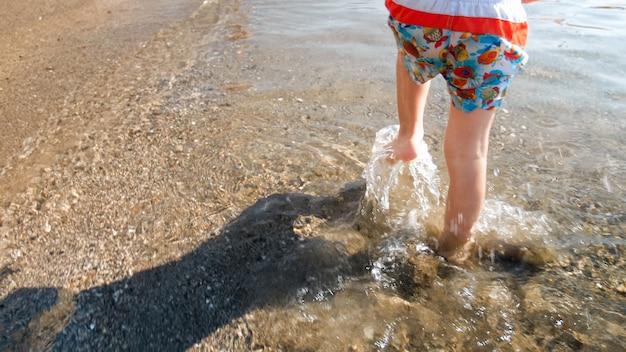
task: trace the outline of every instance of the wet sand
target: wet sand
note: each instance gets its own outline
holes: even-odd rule
[[[0,235],[1,254],[0,263],[0,350],[185,350],[207,339],[205,346],[221,346],[222,341],[210,341],[212,332],[256,307],[292,300],[291,293],[310,275],[328,269],[331,283],[320,281],[320,286],[336,283],[336,270],[352,272],[359,248],[336,248],[331,242],[313,247],[310,254],[294,233],[321,222],[349,224],[363,190],[362,184],[348,185],[343,195],[338,194],[341,187],[358,179],[362,165],[357,162],[342,168],[334,165],[333,151],[316,163],[306,162],[314,151],[299,147],[293,139],[306,131],[310,118],[322,119],[334,110],[332,99],[319,101],[320,91],[256,94],[245,93],[251,84],[239,78],[250,72],[241,40],[246,38],[245,15],[236,2],[182,2],[173,8],[169,2],[80,1],[52,2],[33,1],[10,5],[3,30],[1,103],[2,149]],[[293,270],[294,283],[270,282],[275,271]],[[286,268],[277,260],[293,252],[303,251],[305,260],[298,256]],[[365,161],[365,154],[354,157],[346,146],[337,144],[334,153]],[[348,92],[334,99],[354,99],[356,93]],[[303,216],[303,228],[294,230],[294,221]],[[283,151],[292,150],[290,161],[282,158]],[[311,189],[330,195],[304,195]],[[364,141],[365,134],[353,138]]]
[[[0,89],[0,131],[3,137],[0,143],[0,199],[6,205],[12,195],[23,190],[42,168],[50,164],[58,153],[74,145],[89,124],[94,125],[103,120],[108,124],[110,119],[102,117],[110,100],[101,94],[114,95],[121,90],[120,71],[124,71],[136,55],[146,51],[142,46],[154,39],[158,32],[179,20],[181,15],[193,13],[202,1],[189,1],[171,5],[163,1],[152,3],[146,12],[147,2],[134,2],[131,6],[127,2],[111,0],[106,2],[84,1],[23,1],[4,4],[0,32],[0,59],[2,63]]]

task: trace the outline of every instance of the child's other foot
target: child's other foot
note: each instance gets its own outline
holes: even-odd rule
[[[421,140],[401,139],[397,138],[388,145],[389,155],[388,159],[390,163],[394,163],[399,160],[407,162],[416,159],[418,155],[418,147]]]
[[[455,264],[465,264],[472,255],[472,254],[476,245],[475,241],[473,237],[467,238],[459,236],[450,235],[440,238],[437,253],[442,256],[449,262]]]

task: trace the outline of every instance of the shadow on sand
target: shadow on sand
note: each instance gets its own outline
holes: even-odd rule
[[[64,289],[51,287],[26,288],[15,291],[0,303],[0,351],[77,351],[81,350],[184,351],[233,321],[258,308],[318,299],[320,294],[341,290],[347,280],[358,279],[370,275],[369,268],[389,239],[407,241],[412,249],[421,240],[412,233],[395,232],[388,238],[373,238],[379,229],[357,213],[368,208],[360,209],[365,190],[365,182],[361,180],[346,185],[337,196],[317,197],[298,193],[276,194],[260,200],[245,210],[218,234],[178,260],[136,274],[126,279],[73,294]],[[396,294],[404,299],[411,301],[436,278],[444,280],[456,271],[429,251],[423,252],[409,251],[384,263],[385,275],[393,281]],[[490,251],[497,257],[497,262],[487,262],[488,271],[502,271],[514,276],[517,283],[540,271],[546,257],[524,247],[499,244]],[[12,273],[9,268],[0,268],[0,282]],[[364,242],[353,246],[354,238]],[[242,345],[251,345],[246,340]]]
[[[60,289],[49,287],[19,289],[0,303],[0,350],[37,350],[41,349],[64,350],[142,350],[183,351],[235,319],[256,308],[276,304],[283,304],[294,299],[311,299],[317,292],[339,289],[340,279],[364,275],[368,256],[358,253],[350,256],[342,244],[312,236],[304,236],[294,229],[294,222],[305,216],[328,220],[330,225],[350,225],[366,188],[361,181],[344,186],[337,197],[317,197],[301,194],[276,194],[260,200],[223,228],[220,234],[199,246],[196,250],[173,262],[141,272],[123,280],[107,285],[92,288],[74,295]]]

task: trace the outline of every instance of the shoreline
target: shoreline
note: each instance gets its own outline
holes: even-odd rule
[[[0,132],[3,136],[0,146],[0,204],[6,206],[12,196],[25,190],[44,168],[48,167],[60,153],[74,146],[82,134],[87,132],[88,126],[117,116],[106,116],[107,95],[115,94],[120,88],[112,77],[124,78],[123,70],[128,70],[133,58],[145,50],[139,45],[158,38],[159,32],[174,24],[177,19],[165,17],[147,21],[139,28],[133,27],[141,7],[129,8],[120,0],[101,5],[93,0],[78,0],[68,3],[61,1],[48,2],[44,5],[38,0],[7,4],[6,21],[11,27],[4,30],[0,36],[0,59],[3,63],[0,83]],[[201,1],[193,1],[186,9],[176,9],[182,14],[178,20],[190,15],[200,7]]]
[[[195,270],[215,257],[228,265],[209,274],[194,271],[192,276],[202,287],[229,279],[239,284],[250,281],[248,270],[257,270],[255,249],[246,247],[246,238],[234,249],[247,248],[233,256],[222,256],[233,249],[221,235],[226,226],[239,235],[249,230],[236,225],[247,218],[237,215],[268,197],[291,204],[293,197],[302,197],[302,212],[312,203],[331,202],[314,212],[325,213],[345,200],[332,197],[347,180],[358,180],[361,170],[359,163],[339,169],[331,161],[353,152],[339,149],[314,163],[304,163],[310,150],[295,150],[294,160],[285,162],[280,153],[294,146],[293,132],[305,131],[310,117],[326,118],[335,111],[331,100],[319,102],[320,91],[248,93],[245,74],[250,70],[242,41],[246,36],[245,12],[236,4],[216,1],[201,8],[188,20],[160,30],[140,48],[100,69],[80,68],[92,74],[84,83],[69,76],[67,82],[79,85],[64,102],[48,101],[62,116],[43,120],[30,154],[3,169],[0,184],[3,206],[0,213],[0,314],[8,325],[0,327],[0,349],[63,349],[90,348],[101,350],[162,343],[173,348],[188,348],[206,338],[212,344],[207,328],[213,331],[238,316],[221,292],[215,293],[222,310],[208,313],[190,329],[184,317],[205,297],[192,295],[188,301],[170,304],[170,295],[183,297],[192,294],[187,284],[191,265]],[[294,246],[292,220],[279,209],[269,217],[278,217],[290,246]],[[130,320],[133,331],[148,331],[137,340],[125,340],[124,322]],[[272,299],[251,289],[248,297],[230,304],[249,305],[248,299]],[[179,319],[183,325],[152,325],[153,314],[159,319]],[[264,116],[277,116],[269,123],[277,132],[265,139],[259,132],[270,127]],[[260,158],[248,156],[250,148],[268,151]],[[268,256],[284,253],[283,247],[266,250]],[[108,310],[117,304],[124,304],[124,312]],[[273,235],[274,221],[269,221],[268,235]],[[331,196],[307,195],[326,190]],[[150,306],[143,304],[147,296],[155,298]],[[217,252],[209,257],[202,248]],[[162,305],[168,306],[161,311],[151,310]],[[334,218],[345,216],[343,208]],[[62,67],[72,71],[71,62]],[[130,284],[134,292],[125,291]],[[162,341],[149,336],[162,336]],[[366,158],[364,153],[354,160]]]
[[[23,47],[2,51],[5,56],[16,55],[13,66],[5,66],[8,78],[2,77],[0,101],[2,116],[12,121],[0,121],[3,135],[0,174],[0,298],[2,302],[0,326],[0,349],[50,349],[71,320],[84,318],[86,312],[75,311],[80,292],[130,277],[136,273],[177,259],[211,237],[210,232],[230,219],[232,210],[191,197],[181,197],[180,180],[180,165],[189,161],[185,137],[189,132],[189,118],[177,110],[186,105],[169,86],[193,68],[200,46],[211,40],[229,56],[229,47],[216,33],[224,32],[235,4],[191,2],[180,17],[169,24],[154,17],[148,26],[129,30],[142,6],[129,8],[121,23],[112,20],[125,2],[118,1],[110,8],[99,8],[96,1],[80,1],[71,10],[39,19],[31,32],[29,24],[15,30],[16,41],[26,32],[31,33]],[[178,224],[174,216],[182,214],[184,219],[197,219],[207,211],[214,214],[194,225],[190,235],[188,224]],[[210,113],[211,106],[199,106],[194,112],[207,118],[229,112]],[[86,342],[68,341],[62,344],[62,349],[86,348]],[[102,350],[111,346],[112,340],[99,345],[93,340],[92,348]],[[218,93],[208,92],[216,100],[225,98]],[[164,62],[165,66],[151,63],[155,59]],[[26,104],[18,97],[29,96]],[[18,133],[6,128],[23,128]],[[51,45],[37,44],[40,39]]]

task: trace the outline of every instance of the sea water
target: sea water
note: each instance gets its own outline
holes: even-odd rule
[[[360,278],[320,304],[305,304],[299,308],[313,323],[323,326],[307,343],[319,346],[319,339],[336,337],[378,350],[428,349],[471,350],[521,350],[593,347],[610,350],[624,342],[623,282],[624,226],[624,204],[626,200],[626,118],[626,85],[619,78],[624,74],[625,59],[610,55],[626,28],[626,4],[622,1],[544,1],[527,7],[531,32],[527,47],[531,60],[522,73],[515,78],[491,132],[487,198],[475,231],[479,244],[487,249],[479,267],[467,268],[449,265],[436,256],[431,239],[441,232],[447,174],[441,146],[449,103],[442,80],[433,81],[425,118],[426,134],[417,161],[388,163],[386,146],[397,131],[394,88],[395,43],[385,23],[386,15],[383,2],[352,1],[279,4],[270,0],[254,2],[253,27],[257,28],[259,41],[255,43],[262,52],[282,52],[270,65],[272,75],[261,75],[259,90],[315,88],[350,91],[362,99],[336,112],[329,120],[353,130],[368,129],[371,133],[362,174],[367,186],[359,213],[359,230],[371,239],[369,280]],[[499,261],[492,248],[514,248],[513,254]]]

